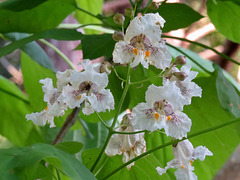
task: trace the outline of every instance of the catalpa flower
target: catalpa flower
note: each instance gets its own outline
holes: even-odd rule
[[[201,97],[202,93],[202,89],[195,83],[191,81],[197,76],[198,72],[192,71],[190,71],[191,67],[191,65],[184,65],[183,67],[182,65],[180,72],[178,68],[174,67],[172,68],[168,74],[170,74],[170,76],[163,79],[163,84],[167,83],[167,81],[171,81],[170,82],[174,81],[176,82],[176,86],[180,88],[182,96],[186,99],[186,104],[191,104],[191,98],[194,97]],[[183,80],[179,80],[178,76],[177,78],[178,73],[185,73],[183,74],[187,77]]]
[[[131,63],[131,67],[135,67],[140,63],[146,68],[148,68],[148,64],[153,65],[158,68],[163,70],[168,67],[172,59],[170,54],[165,45],[165,42],[161,40],[161,34],[162,32],[160,28],[164,26],[165,20],[157,13],[155,14],[151,13],[145,15],[141,17],[135,17],[131,22],[127,29],[125,34],[124,41],[119,41],[115,46],[113,53],[113,60],[115,63],[126,64]]]
[[[67,108],[66,104],[63,103],[61,99],[60,94],[57,89],[58,88],[54,88],[53,85],[52,79],[48,78],[38,81],[44,85],[42,88],[44,93],[44,101],[47,102],[47,106],[43,111],[35,113],[27,114],[26,116],[27,120],[32,120],[34,124],[41,125],[39,126],[43,126],[48,122],[50,125],[50,127],[55,127],[54,120],[54,116],[58,117],[64,115]]]
[[[177,170],[175,173],[177,180],[197,180],[197,177],[194,172],[193,173],[194,168],[192,164],[194,160],[199,159],[202,161],[205,159],[205,156],[211,156],[213,155],[211,151],[209,151],[206,147],[200,146],[194,149],[193,146],[189,140],[185,140],[180,142],[175,145],[173,145],[173,153],[175,158],[169,162],[168,162],[166,167],[164,168],[157,167],[156,169],[159,174],[161,175],[165,173],[169,168],[177,168]]]
[[[122,159],[123,163],[125,163],[139,155],[145,152],[146,152],[146,143],[144,139],[144,133],[140,133],[136,134],[114,134],[111,138],[105,151],[105,152],[108,156],[123,155]],[[116,131],[121,132],[134,132],[135,130],[130,121],[131,117],[130,115],[125,115],[121,123],[121,127],[117,128]],[[134,162],[130,164],[127,167],[128,171],[134,164]]]
[[[109,89],[104,89],[108,84],[108,75],[105,73],[99,73],[95,70],[93,65],[91,65],[90,60],[86,60],[82,63],[84,70],[83,72],[76,71],[72,72],[70,76],[69,77],[69,82],[67,86],[63,87],[63,90],[61,95],[63,100],[67,105],[68,107],[72,109],[76,107],[80,107],[80,106],[84,101],[85,105],[86,106],[82,109],[83,113],[88,115],[94,112],[94,111],[101,112],[105,112],[107,108],[109,110],[114,108],[114,100],[112,95]]]
[[[158,87],[154,85],[149,86],[148,90],[146,92],[146,103],[141,103],[134,107],[132,112],[133,116],[133,124],[136,129],[154,131],[157,129],[161,130],[160,129],[164,128],[167,136],[173,137],[177,139],[181,139],[187,136],[187,132],[189,132],[191,127],[191,121],[185,113],[181,112],[185,103],[185,98],[181,95],[181,91],[175,84],[175,82],[170,82],[162,86]]]

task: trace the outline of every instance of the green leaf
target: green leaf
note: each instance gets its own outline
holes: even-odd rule
[[[195,168],[194,172],[195,172],[199,179],[212,179],[217,172],[222,166],[222,165],[229,157],[239,143],[240,138],[236,127],[239,126],[239,122],[238,124],[225,127],[206,134],[201,135],[190,139],[194,146],[195,147],[202,145],[202,146],[206,146],[209,150],[213,152],[213,157],[207,157],[203,162],[198,160],[194,161],[193,165]],[[202,98],[193,98],[191,105],[184,107],[184,111],[192,120],[192,124],[191,133],[214,126],[233,119],[234,117],[230,112],[223,110],[218,97],[216,85],[217,77],[217,72],[213,76],[209,77],[199,78],[194,81],[203,89]],[[231,96],[229,93],[227,96]]]
[[[103,0],[90,0],[92,1],[86,0],[76,0],[77,3],[80,8],[82,8],[87,11],[90,12],[95,15],[102,13],[102,10]],[[86,13],[79,10],[76,10],[75,17],[81,25],[82,24],[88,24],[101,23],[101,21],[94,17]],[[99,32],[95,30],[86,30],[85,28],[85,32],[88,34],[92,34],[97,33]]]
[[[78,32],[74,29],[50,29],[52,30],[47,30],[41,33],[35,34],[31,36],[15,41],[8,45],[0,49],[0,57],[4,56],[11,53],[12,52],[16,49],[23,47],[26,44],[39,39],[49,39],[64,40],[68,41],[81,40],[84,36],[82,33]]]
[[[240,5],[230,1],[209,0],[208,0],[207,3],[207,7],[208,15],[210,19],[218,31],[229,39],[234,42],[240,43],[240,31],[239,33],[240,25]]]
[[[113,40],[112,35],[113,34],[103,34],[99,35],[85,35],[81,42],[82,43],[83,57],[85,59],[95,59],[102,56],[111,57],[112,57],[112,53],[116,42]]]
[[[176,30],[178,29],[187,27],[193,23],[201,19],[203,16],[199,14],[199,13],[195,11],[190,7],[185,4],[177,3],[162,3],[157,10],[153,11],[153,10],[148,11],[153,13],[157,12],[164,18],[166,22],[164,25],[163,32],[168,32],[172,30]]]
[[[49,69],[47,69],[33,61],[28,55],[23,52],[22,51],[21,63],[23,75],[25,91],[26,91],[29,97],[29,100],[35,111],[42,111],[46,106],[46,102],[43,101],[43,98],[44,94],[42,91],[42,84],[38,82],[41,79],[49,78],[53,79],[53,85],[55,85],[56,81],[56,77],[54,72]]]
[[[39,64],[54,71],[56,71],[52,62],[49,58],[48,56],[42,48],[35,42],[30,42],[22,47],[21,50],[28,54],[31,58]],[[29,35],[25,33],[8,33],[3,36],[12,41],[16,41],[21,39],[24,38],[28,37]]]
[[[33,5],[31,2],[29,6],[32,9],[25,8],[28,10],[24,10],[24,8],[20,8],[16,10],[23,10],[21,11],[15,11],[7,10],[8,6],[4,6],[4,9],[0,9],[0,23],[1,21],[0,31],[1,33],[14,32],[25,32],[32,33],[39,32],[56,27],[59,24],[63,21],[65,17],[73,11],[75,10],[75,1],[73,0],[49,0],[42,3],[40,2]],[[10,3],[9,5],[9,9],[11,9],[16,5],[20,3],[22,3],[18,1],[13,2],[15,3]],[[25,6],[26,2],[24,2]]]
[[[240,5],[240,1],[238,0],[220,0],[223,1],[229,1],[237,4]]]
[[[26,95],[13,83],[4,77],[0,75],[0,91],[1,91],[21,100],[26,103],[29,103],[29,101]]]
[[[21,11],[34,8],[35,7],[48,0],[34,0],[36,1],[28,0],[7,0],[9,1],[5,1],[0,4],[0,9],[4,9],[14,11]]]
[[[89,170],[70,154],[65,152],[58,149],[53,146],[44,144],[35,144],[31,146],[23,148],[15,148],[3,150],[0,150],[0,157],[1,161],[0,166],[0,179],[36,179],[42,177],[35,177],[40,174],[38,174],[38,167],[42,167],[41,169],[43,172],[44,168],[42,168],[47,166],[41,162],[44,160],[66,175],[68,177],[73,180],[88,179],[95,179],[95,177],[91,174]]]
[[[233,114],[234,116],[239,117],[240,115],[240,97],[233,85],[227,80],[223,73],[223,71],[219,66],[215,64],[214,67],[216,70],[217,77],[216,82],[216,86],[220,103],[223,109],[227,110]]]
[[[55,147],[71,154],[75,154],[79,152],[79,150],[80,152],[83,146],[83,144],[78,142],[73,141],[69,141],[67,142],[62,142],[55,145],[54,145]]]
[[[0,87],[1,85],[0,96],[1,101],[0,104],[0,112],[1,116],[0,125],[0,134],[4,136],[10,141],[14,144],[19,146],[24,145],[28,137],[28,135],[31,131],[32,127],[31,123],[26,121],[25,116],[27,114],[31,112],[31,108],[29,105],[28,99],[21,92],[14,84],[5,79],[6,78],[1,77],[0,80]]]

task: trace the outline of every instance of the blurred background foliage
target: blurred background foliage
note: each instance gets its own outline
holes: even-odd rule
[[[0,134],[0,179],[95,179],[89,170],[96,159],[100,149],[105,141],[107,130],[100,122],[96,114],[85,116],[80,112],[76,122],[67,133],[62,142],[55,145],[51,145],[62,127],[70,111],[62,117],[55,119],[56,128],[42,127],[37,126],[25,119],[26,114],[44,109],[46,104],[43,100],[43,93],[39,80],[48,77],[56,81],[55,73],[70,68],[65,59],[69,59],[78,70],[82,68],[79,64],[84,59],[90,59],[95,62],[112,61],[112,53],[115,43],[112,37],[113,30],[121,30],[121,26],[114,23],[113,16],[117,12],[125,14],[125,8],[131,8],[131,1],[125,0],[106,0],[34,0],[0,0]],[[203,90],[202,98],[193,98],[191,105],[184,108],[184,112],[192,119],[193,124],[191,132],[192,133],[227,122],[240,117],[240,99],[239,94],[240,70],[239,66],[240,58],[239,44],[240,40],[240,3],[236,0],[178,0],[156,1],[160,5],[158,9],[149,8],[150,0],[140,0],[140,5],[135,15],[145,12],[158,12],[167,21],[163,29],[163,37],[166,41],[173,58],[179,55],[187,56],[187,63],[192,65],[193,69],[199,72],[196,82]],[[240,136],[240,124],[238,123],[190,139],[194,146],[202,145],[207,147],[213,152],[214,156],[208,158],[203,162],[194,161],[195,172],[200,179],[213,179],[240,178],[236,173],[240,167],[233,163],[220,170],[223,165],[239,144]],[[167,162],[173,158],[171,147],[168,146],[153,153],[145,158],[139,159],[129,172],[125,167],[111,177],[111,179],[174,179],[173,170],[169,170],[167,174],[159,176],[154,168],[160,165],[165,166]],[[145,92],[150,84],[161,85],[161,79],[153,78],[140,85],[134,85],[130,88],[121,111],[135,107],[138,103],[145,101]],[[122,164],[121,156],[108,157],[104,155],[93,174],[100,180]],[[140,65],[133,70],[131,80],[135,82],[156,76],[160,71],[153,67],[145,69]],[[112,72],[109,76],[109,88],[113,94],[117,106],[122,93],[121,80]],[[147,148],[150,149],[170,141],[170,138],[163,137],[161,133],[146,133]],[[109,112],[99,114],[109,124],[117,111],[113,110]],[[126,67],[115,65],[116,70],[121,77],[126,77]],[[126,14],[125,30],[130,20]],[[232,166],[239,167],[231,171]]]

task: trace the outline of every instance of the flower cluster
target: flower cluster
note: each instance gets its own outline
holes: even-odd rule
[[[191,71],[191,65],[186,65],[186,59],[182,56],[177,57],[173,63],[171,63],[172,58],[166,47],[164,42],[161,38],[161,29],[166,21],[157,13],[155,14],[147,14],[141,17],[135,17],[127,28],[126,33],[123,39],[116,43],[113,55],[113,60],[115,63],[128,64],[132,67],[134,67],[141,63],[143,67],[148,68],[150,64],[163,71],[163,82],[162,86],[150,85],[146,91],[145,102],[140,103],[132,109],[131,118],[122,121],[122,126],[116,131],[125,132],[143,131],[142,130],[152,131],[164,129],[165,134],[175,139],[181,140],[183,137],[187,137],[187,133],[191,130],[192,120],[183,112],[183,106],[191,104],[191,97],[201,97],[202,89],[196,84],[192,80],[197,76],[197,72]],[[198,178],[193,172],[192,162],[197,159],[204,160],[206,155],[212,156],[212,153],[205,147],[200,146],[194,149],[189,140],[185,140],[178,143],[173,146],[173,153],[176,158],[169,162],[165,168],[156,167],[156,171],[161,175],[166,172],[168,168],[179,168],[175,173],[178,180],[194,180]],[[131,134],[127,135],[119,134],[114,134],[110,141],[106,150],[106,154],[110,156],[118,154],[123,154],[123,162],[133,158],[145,151],[145,143],[143,133],[139,134]],[[127,169],[129,169],[133,164],[130,164]],[[141,144],[140,148],[135,144]],[[179,69],[179,65],[184,65]],[[138,149],[137,153],[134,149]]]
[[[45,86],[42,87],[44,94],[44,101],[47,102],[47,107],[43,111],[26,115],[26,118],[33,121],[36,124],[43,126],[48,122],[50,125],[50,127],[54,127],[54,116],[58,117],[64,115],[67,108],[73,109],[79,107],[83,104],[84,108],[82,109],[83,113],[88,115],[94,112],[104,112],[107,110],[114,109],[114,99],[109,89],[105,89],[108,84],[108,77],[107,73],[100,73],[99,70],[100,67],[96,67],[90,63],[90,60],[84,60],[82,64],[84,71],[80,72],[75,70],[67,70],[63,72],[58,72],[56,76],[57,78],[57,88],[54,89],[52,79],[47,78],[39,81]]]

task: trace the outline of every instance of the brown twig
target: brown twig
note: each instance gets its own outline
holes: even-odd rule
[[[52,144],[53,144],[53,145],[58,143],[62,141],[69,129],[75,124],[76,120],[81,108],[81,105],[80,108],[77,108],[77,107],[70,113],[72,114],[69,114],[64,124],[54,140]]]

